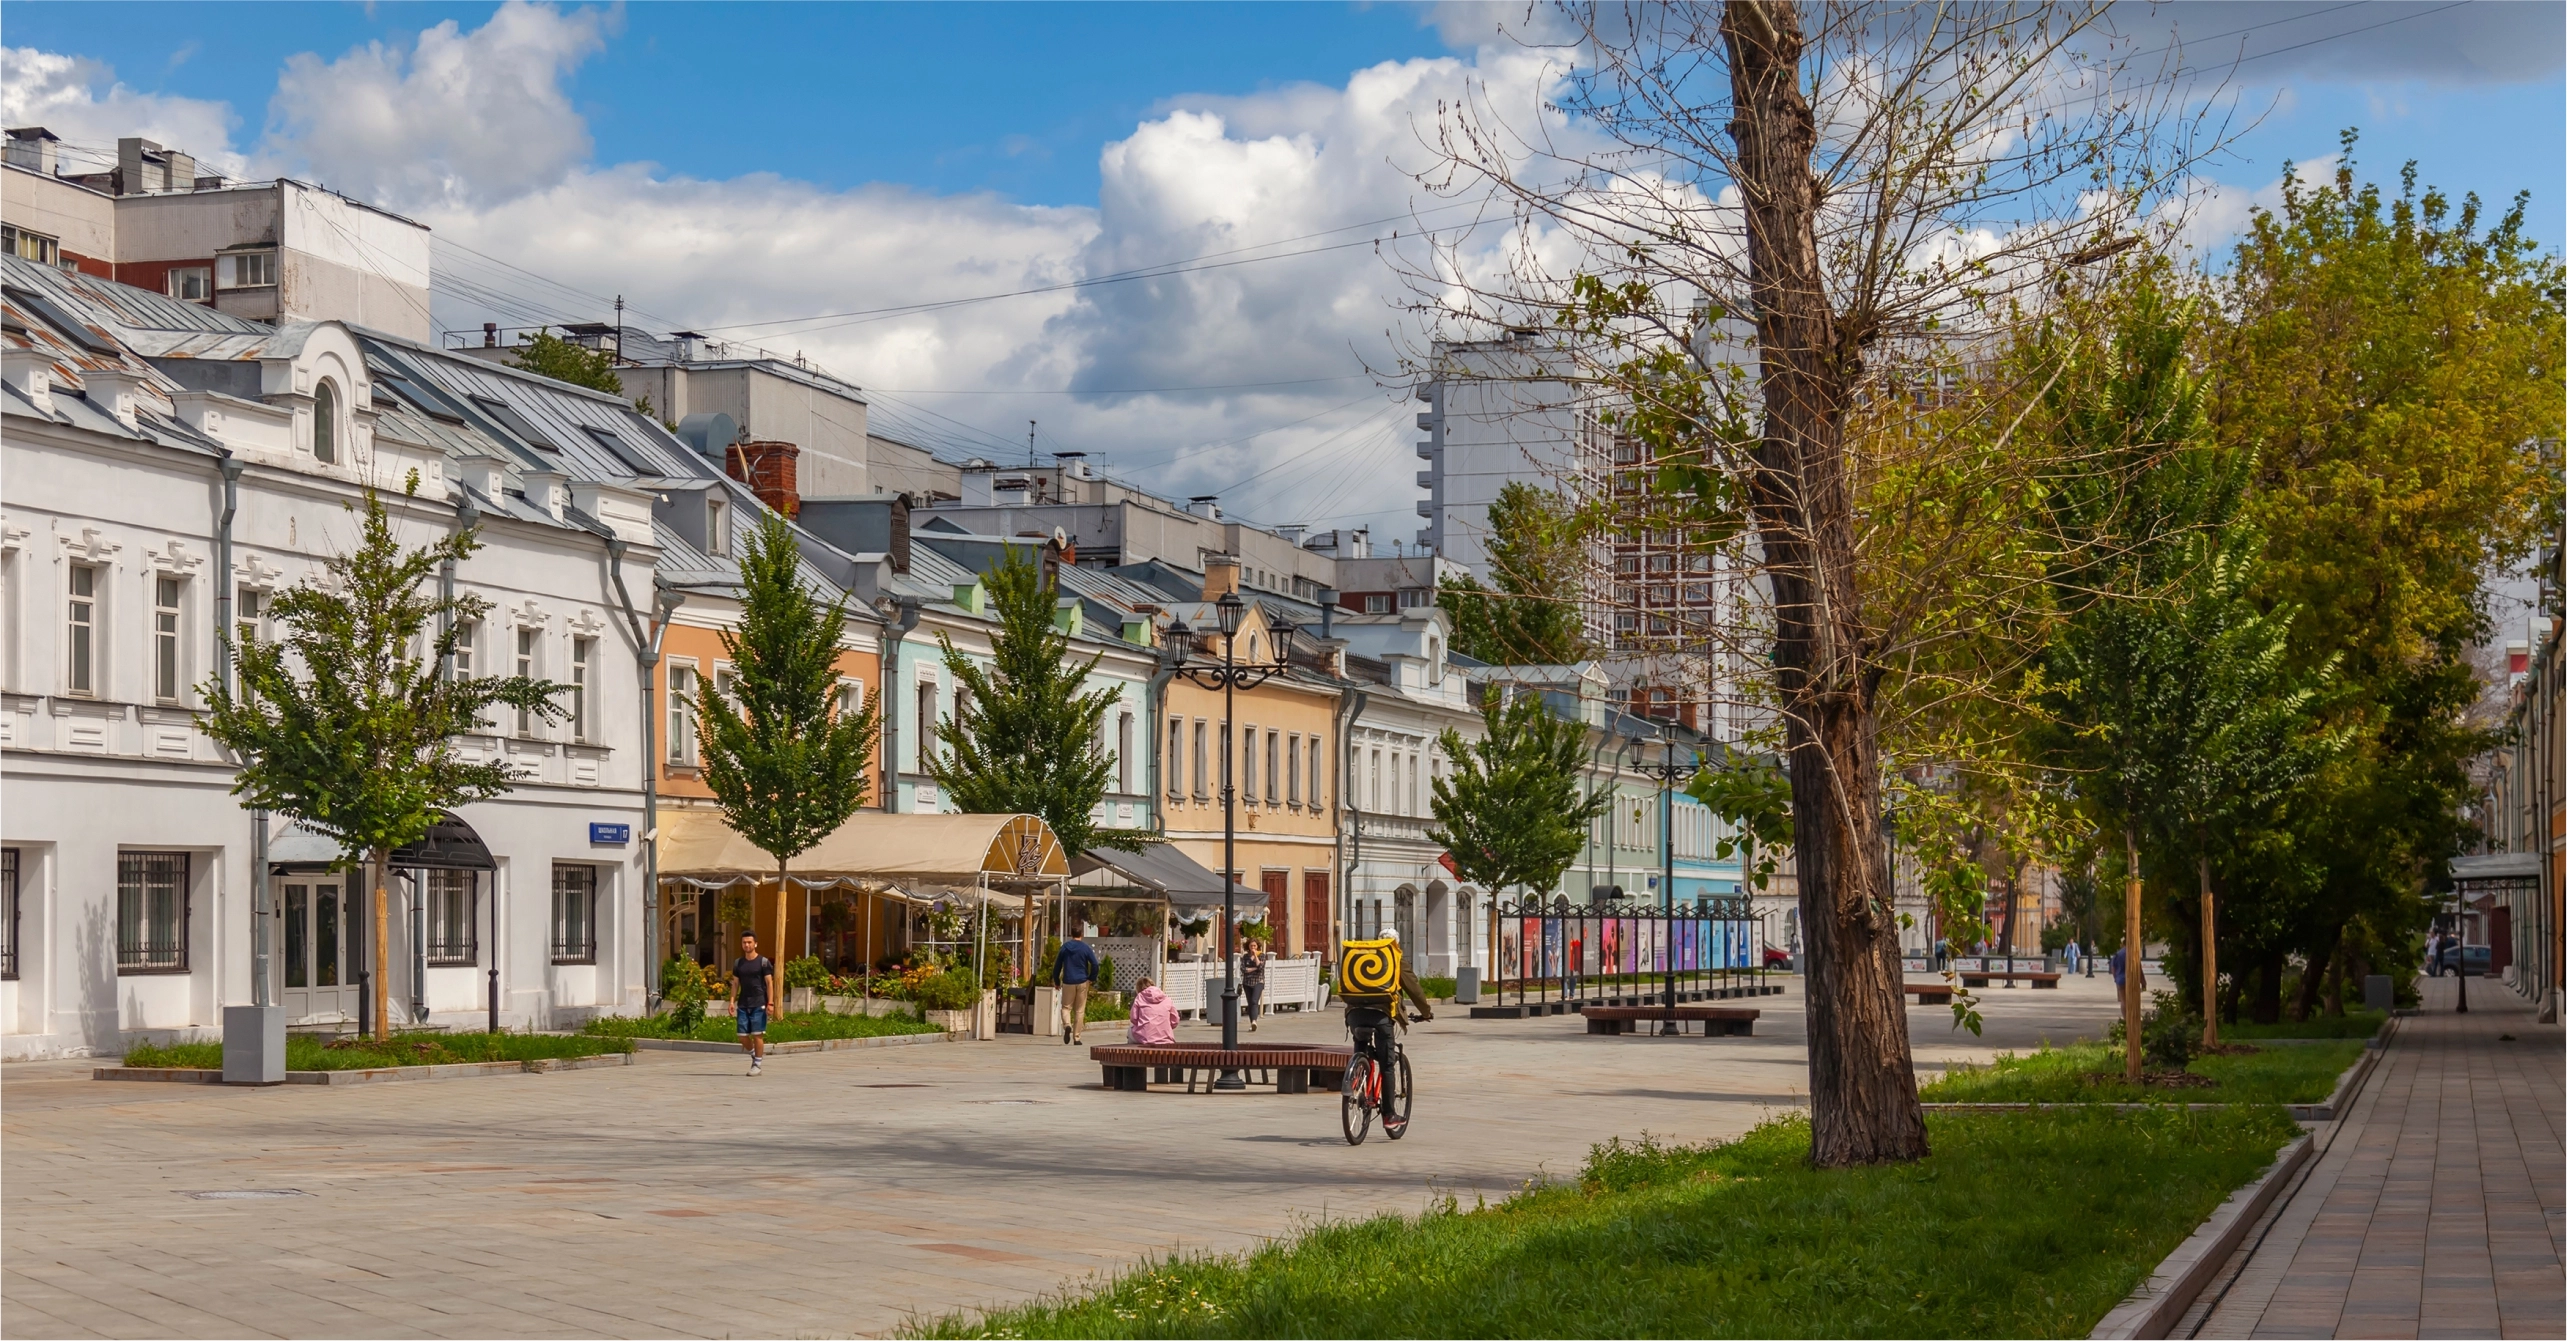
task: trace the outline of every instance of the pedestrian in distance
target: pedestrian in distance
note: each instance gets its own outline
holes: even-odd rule
[[[1083,1044],[1083,1028],[1091,986],[1101,965],[1094,949],[1084,940],[1081,928],[1073,924],[1068,938],[1059,948],[1054,966],[1063,1023],[1064,1045]]]
[[[2115,951],[2110,959],[2111,974],[2117,991],[2124,989],[2127,960],[2127,947]],[[2144,967],[2140,971],[2140,981],[2145,984]]]
[[[741,938],[741,956],[733,967],[735,1028],[741,1045],[752,1061],[747,1075],[756,1076],[761,1073],[767,1027],[771,984],[777,972],[773,960],[759,954],[755,935],[744,933]]]
[[[1135,995],[1126,1038],[1131,1044],[1149,1046],[1170,1045],[1174,1043],[1178,1012],[1164,992],[1150,979],[1142,978]]]
[[[1251,940],[1244,945],[1241,959],[1240,980],[1246,1000],[1246,1015],[1249,1031],[1256,1032],[1262,1011],[1262,999],[1267,985],[1267,959],[1261,942]]]
[[[2438,928],[2429,931],[2426,941],[2426,970],[2429,976],[2440,977],[2442,972],[2442,962],[2441,949],[2443,937]]]

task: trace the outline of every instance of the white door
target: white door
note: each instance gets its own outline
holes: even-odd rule
[[[358,991],[352,970],[348,908],[344,883],[337,879],[294,881],[282,886],[281,913],[284,923],[283,1002],[289,1024],[336,1022],[354,1018],[358,1005]]]

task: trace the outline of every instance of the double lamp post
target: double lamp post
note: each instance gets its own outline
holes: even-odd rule
[[[1254,689],[1289,670],[1289,651],[1295,628],[1289,622],[1273,621],[1267,627],[1273,646],[1273,660],[1242,664],[1236,657],[1236,638],[1246,606],[1234,589],[1214,601],[1221,638],[1221,662],[1193,668],[1187,665],[1194,632],[1180,617],[1168,627],[1173,673],[1206,690],[1218,689],[1223,696],[1220,794],[1224,813],[1222,944],[1224,965],[1222,1049],[1234,1053],[1238,1047],[1239,989],[1237,973],[1235,821],[1236,817],[1235,758],[1237,751],[1234,705],[1237,689]],[[1224,1066],[1215,1083],[1216,1090],[1244,1090],[1244,1079],[1236,1066]]]

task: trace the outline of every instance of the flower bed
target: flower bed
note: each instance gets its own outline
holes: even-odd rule
[[[371,1040],[326,1040],[310,1035],[288,1034],[286,1054],[287,1071],[334,1071],[501,1061],[518,1062],[632,1052],[630,1041],[615,1037],[518,1034],[404,1032],[381,1044]],[[219,1041],[165,1045],[138,1044],[124,1055],[124,1066],[135,1068],[221,1069],[223,1046]]]
[[[766,1037],[771,1044],[806,1040],[874,1037],[935,1032],[934,1027],[911,1015],[882,1016],[818,1012],[780,1013],[771,1017]],[[591,1020],[583,1029],[591,1037],[625,1040],[636,1038],[682,1038],[713,1042],[731,1042],[737,1040],[735,1021],[725,1018],[707,1018],[686,1029],[665,1015],[646,1017],[608,1017]]]

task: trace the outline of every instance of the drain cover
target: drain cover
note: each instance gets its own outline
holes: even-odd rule
[[[1047,1101],[1017,1098],[974,1101],[971,1102],[982,1105],[1040,1105]]]
[[[193,1199],[215,1201],[272,1199],[299,1197],[311,1195],[297,1189],[247,1189],[243,1190],[218,1190],[189,1192],[184,1194]]]
[[[934,1086],[924,1083],[906,1082],[904,1083],[871,1083],[858,1086],[864,1088],[925,1088]]]

